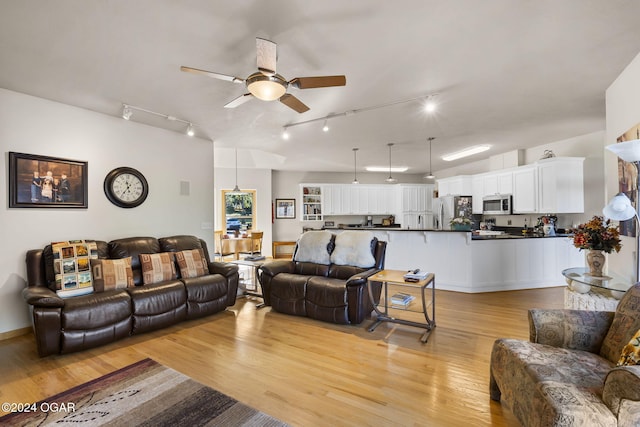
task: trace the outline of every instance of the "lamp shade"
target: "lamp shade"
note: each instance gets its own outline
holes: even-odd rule
[[[637,140],[632,140],[609,145],[604,147],[615,154],[623,160],[629,162],[635,162],[640,161],[640,139],[635,139]]]
[[[604,207],[602,212],[607,218],[618,221],[624,221],[633,218],[636,214],[636,210],[632,205],[630,199],[623,193],[619,193],[611,199],[611,201]]]

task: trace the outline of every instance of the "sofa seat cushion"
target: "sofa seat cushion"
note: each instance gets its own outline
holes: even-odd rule
[[[133,314],[133,328],[132,333],[135,334],[162,328],[176,323],[186,318],[186,292],[184,284],[179,280],[172,280],[155,284],[142,286],[137,286],[133,288],[127,288],[126,291],[130,294]]]
[[[124,290],[120,289],[69,298],[65,300],[65,304],[62,313],[62,323],[61,325],[64,330],[87,330],[94,329],[113,324],[130,317],[132,313],[131,308],[131,299],[128,293]]]
[[[185,278],[181,279],[184,283],[186,291],[187,305],[187,318],[192,319],[222,311],[227,307],[227,282],[225,277],[219,274],[210,274],[194,278]]]
[[[602,400],[602,392],[606,375],[615,365],[599,355],[584,351],[564,349],[515,339],[499,339],[494,344],[491,359],[491,376],[502,393],[502,401],[508,405],[519,420],[526,426],[617,426],[616,418]],[[529,396],[526,400],[517,396]]]
[[[312,318],[329,322],[345,324],[349,323],[346,282],[344,280],[322,277],[310,277],[307,284],[306,305],[307,315]]]
[[[279,273],[271,280],[271,304],[273,309],[279,312],[296,315],[306,316],[305,300],[307,283],[310,276],[288,273]]]

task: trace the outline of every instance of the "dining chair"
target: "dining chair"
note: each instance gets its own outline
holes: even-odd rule
[[[223,234],[224,234],[223,230],[214,230],[214,241],[215,251],[213,255],[215,261],[217,257],[222,263],[224,261],[226,256],[234,255],[234,253],[230,251],[228,244],[226,249],[223,244]]]
[[[240,253],[253,255],[257,254],[261,254],[262,249],[263,231],[256,231],[250,230],[247,238],[251,239],[249,249],[250,250],[242,251]]]

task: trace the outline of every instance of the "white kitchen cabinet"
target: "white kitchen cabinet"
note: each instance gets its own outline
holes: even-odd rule
[[[396,214],[401,218],[400,223],[404,228],[419,229],[432,228],[433,223],[431,213],[433,202],[433,196],[434,184],[401,184],[396,187],[398,187],[400,195],[400,211]]]
[[[392,214],[397,211],[397,186],[393,185],[374,185],[352,184],[322,184],[323,215],[375,215]]]
[[[484,175],[480,174],[473,176],[472,181],[472,214],[482,214],[483,210],[483,204],[482,200],[485,194],[484,191]]]
[[[467,175],[459,175],[461,176],[456,176],[437,180],[438,186],[438,190],[439,196],[454,195],[471,195],[473,190],[472,177]]]
[[[537,167],[534,165],[520,167],[513,171],[513,204],[512,209],[514,214],[521,213],[538,213],[538,182]]]
[[[584,209],[583,166],[584,158],[565,157],[540,160],[536,163],[538,170],[539,203],[538,208],[538,213],[583,213]]]

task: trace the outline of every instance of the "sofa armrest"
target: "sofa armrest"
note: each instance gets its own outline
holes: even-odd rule
[[[22,294],[25,301],[32,306],[61,308],[65,306],[64,300],[51,290],[45,287],[39,286],[31,286],[23,289]]]
[[[280,273],[294,273],[294,265],[293,261],[287,260],[283,260],[281,261],[274,261],[263,264],[260,268],[260,273],[266,275],[272,278]]]
[[[606,376],[603,391],[603,400],[605,403],[618,419],[618,425],[635,425],[638,419],[640,412],[640,365],[634,365],[632,366],[623,366],[612,369]],[[628,424],[621,421],[627,420]]]
[[[211,274],[219,274],[227,278],[231,277],[235,274],[237,274],[239,269],[238,265],[232,263],[216,262],[209,262],[209,270]]]
[[[374,268],[355,274],[348,279],[347,278],[346,285],[347,287],[352,286],[356,286],[361,285],[366,283],[369,277],[377,273],[382,270],[375,268]]]
[[[528,312],[530,332],[530,341],[536,343],[574,350],[581,350],[598,353],[613,320],[614,312],[559,309],[546,310],[542,309],[532,309]]]

